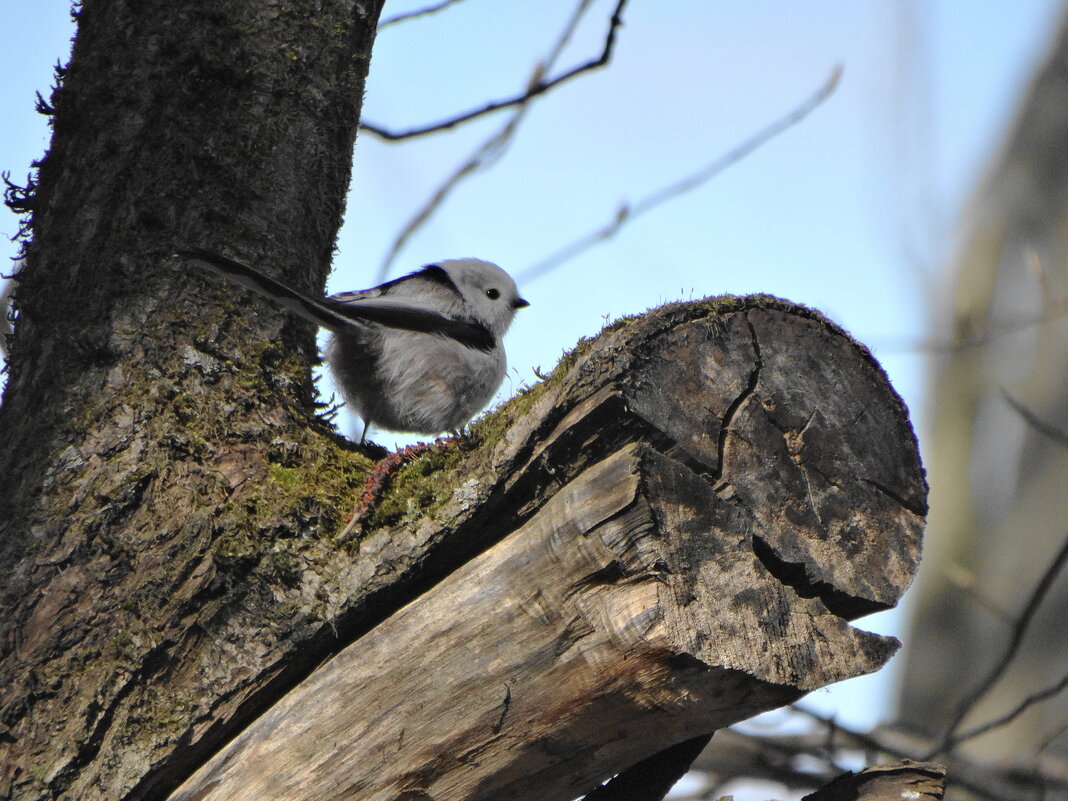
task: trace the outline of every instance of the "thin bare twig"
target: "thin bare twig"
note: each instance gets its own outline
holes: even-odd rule
[[[950,562],[943,570],[944,577],[973,601],[979,607],[985,610],[1000,621],[1008,625],[1012,624],[1014,615],[997,600],[992,597],[981,583],[975,573],[957,562]]]
[[[577,66],[557,77],[546,81],[543,77],[532,84],[528,85],[523,93],[507,99],[491,102],[480,108],[468,111],[440,122],[399,132],[392,131],[374,123],[362,122],[359,128],[388,141],[396,141],[452,128],[460,124],[502,109],[521,105],[586,72],[600,68],[608,64],[611,58],[618,30],[622,23],[622,16],[627,0],[618,0],[617,4],[611,18],[601,54],[581,65]]]
[[[378,25],[379,30],[394,24],[435,13],[457,3],[462,2],[462,0],[439,0],[441,1],[423,8],[395,15],[395,16],[380,21]]]
[[[1068,723],[1063,722],[1047,733],[1046,737],[1041,741],[1035,753],[1040,754],[1051,746],[1057,740],[1065,734],[1068,730]]]
[[[929,754],[928,758],[951,751],[961,742],[1009,721],[1037,700],[1026,699],[1007,719],[992,721],[957,737],[955,733],[963,720],[979,701],[1001,677],[1016,656],[1026,633],[1038,610],[1068,558],[1068,537],[1067,535],[1059,551],[1047,567],[1032,593],[1023,611],[1014,625],[1010,639],[1001,657],[989,674],[961,700],[953,714],[938,747]]]
[[[1033,412],[1009,394],[1005,389],[1001,388],[1002,396],[1011,407],[1033,428],[1041,434],[1061,446],[1068,447],[1068,433],[1042,420]]]
[[[1026,697],[1016,707],[999,717],[974,727],[953,738],[952,747],[979,736],[1001,726],[1006,725],[1015,719],[1029,708],[1060,693],[1068,687],[1068,673],[1057,682]]]
[[[567,245],[548,257],[530,266],[517,275],[517,280],[523,283],[547,273],[584,251],[614,236],[625,225],[658,206],[696,188],[743,159],[770,140],[797,124],[829,97],[836,88],[842,73],[842,67],[836,65],[828,78],[815,94],[789,113],[690,176],[660,189],[630,205],[624,205],[619,208],[611,221],[595,231]]]
[[[699,756],[692,767],[702,775],[705,785],[684,801],[713,798],[712,791],[730,781],[759,779],[778,783],[792,790],[815,787],[826,782],[860,759],[869,764],[887,759],[918,761],[920,753],[930,747],[930,739],[890,727],[879,727],[869,732],[860,731],[796,704],[791,710],[811,719],[816,725],[803,731],[787,734],[753,734],[731,729],[717,731],[710,747]],[[998,801],[1008,798],[1031,798],[1037,789],[1055,793],[1068,789],[1068,765],[1053,756],[1042,769],[1024,770],[1022,762],[999,764],[954,755],[948,764],[954,785],[971,793],[977,798]]]
[[[936,355],[950,355],[981,347],[1011,335],[1021,333],[1045,324],[1062,320],[1068,315],[1068,300],[1062,299],[1043,302],[1044,313],[1016,319],[991,319],[983,327],[982,331],[963,335],[952,341],[896,340],[878,344],[877,349],[882,353],[924,353]]]
[[[394,239],[378,271],[378,282],[384,280],[390,267],[401,250],[418,229],[422,227],[462,181],[499,160],[511,143],[520,123],[531,107],[531,102],[535,96],[530,96],[521,104],[500,130],[486,140],[463,162],[452,173],[404,226]],[[572,37],[582,17],[588,9],[592,0],[580,0],[546,58],[536,65],[528,82],[531,87],[540,83],[546,71],[551,69]]]
[[[995,764],[987,760],[973,760],[955,753],[948,761],[949,773],[954,785],[973,794],[978,798],[1000,801],[1013,797],[1028,797],[1037,790],[1048,792],[1062,792],[1068,789],[1068,765],[1063,760],[1053,759],[1044,769],[1024,770],[1022,764]],[[922,754],[930,749],[930,739],[917,734],[910,734],[890,726],[877,727],[868,733],[844,726],[816,712],[795,704],[789,708],[815,721],[821,727],[834,726],[839,735],[835,744],[839,753],[864,750],[868,762],[872,760],[872,754],[885,754],[895,759],[927,761]],[[834,756],[819,749],[819,732],[809,732],[793,736],[796,741],[793,752],[797,758],[817,756],[829,760]],[[780,748],[788,747],[791,737],[774,738]],[[699,759],[697,767],[704,768]],[[763,743],[756,746],[763,751]]]

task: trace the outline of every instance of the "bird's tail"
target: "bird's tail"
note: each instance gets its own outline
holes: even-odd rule
[[[289,286],[251,266],[208,250],[199,248],[192,248],[177,251],[176,255],[186,259],[209,271],[222,276],[228,280],[250,289],[272,300],[280,306],[314,323],[332,330],[342,329],[353,325],[353,321],[341,315],[333,309],[319,301],[294,289]]]

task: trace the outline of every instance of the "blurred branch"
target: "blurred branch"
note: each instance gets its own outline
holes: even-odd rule
[[[1036,414],[1013,397],[1002,387],[1002,396],[1011,407],[1034,429],[1054,442],[1064,447],[1068,447],[1068,433],[1047,423],[1039,418]]]
[[[1057,682],[1028,696],[1013,709],[1001,716],[971,729],[953,738],[952,748],[967,740],[972,739],[1009,723],[1015,719],[1029,708],[1058,694],[1068,687],[1068,673]]]
[[[441,1],[423,8],[395,15],[395,16],[380,21],[378,25],[379,30],[391,25],[419,17],[429,15],[437,12],[457,3],[462,2],[462,0],[439,0]]]
[[[678,781],[684,776],[692,763],[708,744],[713,735],[707,734],[679,743],[647,758],[628,768],[586,794],[581,801],[661,801]]]
[[[649,211],[698,187],[746,157],[772,139],[800,122],[831,95],[837,86],[843,69],[836,65],[828,78],[815,94],[785,116],[770,125],[724,155],[687,177],[652,193],[632,205],[622,205],[617,211],[613,219],[602,227],[562,248],[555,253],[520,272],[516,278],[521,284],[549,272],[584,251],[614,236],[627,224]]]
[[[522,105],[566,82],[586,72],[600,68],[608,64],[611,58],[617,32],[622,23],[622,16],[627,0],[619,0],[611,17],[601,54],[597,57],[554,78],[546,81],[542,75],[536,81],[529,83],[524,93],[505,100],[493,101],[478,109],[471,110],[440,122],[399,132],[393,131],[373,123],[361,122],[360,129],[390,141],[396,141],[448,129],[481,116],[506,108]]]
[[[869,732],[858,731],[803,707],[793,706],[792,711],[811,720],[815,724],[804,732],[786,735],[756,735],[729,729],[717,732],[710,746],[698,757],[693,766],[695,779],[705,778],[704,785],[678,801],[711,797],[729,782],[761,780],[779,783],[791,791],[810,790],[827,783],[849,766],[855,767],[858,762],[869,764],[887,759],[920,761],[922,752],[931,749],[931,739],[905,732],[892,726],[881,726]],[[972,760],[953,754],[948,765],[951,783],[974,794],[977,798],[1002,801],[1007,798],[1037,797],[1037,793],[1046,792],[1048,797],[1068,791],[1068,763],[1054,757],[1047,760],[1041,770],[1017,763]]]
[[[1068,316],[1068,300],[1056,300],[1044,303],[1045,312],[1041,314],[1012,320],[991,320],[984,325],[983,330],[968,334],[962,334],[952,341],[889,341],[878,345],[877,349],[881,352],[891,352],[895,353],[910,352],[938,355],[953,355],[972,348],[982,347],[1003,337],[1022,332]]]
[[[387,276],[389,269],[399,253],[418,229],[422,227],[445,201],[449,194],[465,179],[494,163],[505,152],[519,124],[529,107],[524,104],[500,130],[488,139],[450,175],[402,228],[395,237],[379,267],[376,283],[383,281]]]
[[[1044,739],[1036,753],[1041,753],[1051,746],[1055,741],[1068,732],[1068,723],[1062,722],[1053,728]]]
[[[936,801],[944,798],[946,778],[946,767],[936,763],[920,763],[907,760],[893,765],[875,765],[856,773],[848,770],[811,794],[804,797],[801,801],[885,801],[903,799]]]
[[[1008,722],[1031,705],[1063,689],[1065,678],[1054,691],[1047,690],[1028,698],[1015,710],[1007,716],[971,730],[956,737],[955,733],[966,716],[1001,677],[1018,653],[1024,637],[1038,610],[1045,599],[1054,581],[1068,559],[1068,537],[1066,537],[1059,551],[1049,564],[1032,593],[1023,611],[1014,625],[1010,639],[1001,657],[986,678],[961,700],[950,720],[940,744],[924,758],[929,759],[937,755],[950,752],[960,743]]]
[[[1000,621],[1008,625],[1012,624],[1014,615],[1008,610],[986,590],[986,586],[981,583],[975,573],[953,560],[944,566],[943,571],[945,578],[962,592],[975,601],[977,607],[984,609]]]
[[[519,105],[516,111],[500,130],[483,142],[439,187],[397,234],[379,268],[377,281],[384,280],[392,263],[408,241],[427,221],[461,182],[475,173],[492,165],[504,154],[511,142],[521,121],[531,107],[531,102],[537,95],[529,95]],[[528,86],[537,86],[541,81],[546,71],[552,68],[573,35],[592,0],[580,0],[546,58],[536,65],[528,82]]]

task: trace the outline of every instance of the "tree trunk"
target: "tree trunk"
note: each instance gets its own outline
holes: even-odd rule
[[[69,71],[55,98],[55,136],[27,205],[33,233],[17,293],[20,314],[0,424],[3,617],[0,621],[0,795],[17,798],[156,799],[226,762],[208,762],[236,733],[263,753],[292,752],[253,721],[279,700],[312,729],[347,742],[366,726],[397,740],[407,762],[394,764],[385,739],[364,738],[386,769],[372,780],[453,799],[477,783],[539,798],[562,797],[671,744],[883,664],[896,643],[852,629],[846,620],[896,603],[917,565],[926,489],[906,411],[867,352],[817,314],[765,297],[674,305],[610,328],[565,359],[553,376],[474,427],[471,438],[376,463],[316,418],[308,367],[313,351],[312,331],[265,304],[170,268],[167,255],[180,245],[212,246],[269,267],[311,291],[320,288],[340,214],[378,5],[213,2],[191,7],[87,4]],[[330,729],[308,688],[329,687],[353,725]],[[433,685],[447,678],[471,689],[471,705],[459,709]],[[363,490],[355,537],[339,542],[343,517]],[[332,742],[321,742],[315,760],[339,760]],[[306,772],[308,762],[277,759],[273,768]],[[406,710],[368,711],[393,696]],[[396,772],[433,753],[420,771]]]
[[[290,615],[273,585],[289,586],[298,567],[286,538],[333,530],[348,501],[350,478],[335,471],[310,491],[296,485],[299,470],[368,460],[344,448],[316,414],[309,370],[315,342],[310,328],[259,302],[235,303],[227,288],[171,269],[168,254],[190,244],[226,249],[278,271],[309,290],[321,289],[343,209],[363,88],[381,0],[273,3],[247,0],[196,0],[180,3],[92,2],[80,7],[75,51],[52,100],[54,137],[35,186],[8,195],[15,206],[31,213],[25,266],[17,278],[18,318],[0,424],[0,592],[0,797],[116,798],[212,746],[219,735],[213,719],[240,716],[242,672],[257,674],[273,661],[271,640],[286,640],[308,622]],[[247,641],[238,675],[216,676],[209,633],[244,614],[276,621],[267,641]],[[222,692],[203,694],[199,687],[218,678]]]

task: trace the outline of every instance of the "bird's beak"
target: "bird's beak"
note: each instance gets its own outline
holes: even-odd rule
[[[521,297],[517,297],[513,302],[512,305],[514,309],[518,309],[526,307],[530,305],[530,303]]]

